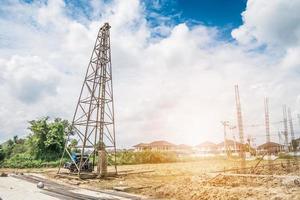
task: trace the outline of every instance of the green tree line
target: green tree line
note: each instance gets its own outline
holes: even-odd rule
[[[61,156],[64,150],[65,144],[65,137],[70,131],[70,123],[66,120],[58,118],[51,120],[48,116],[40,119],[34,120],[28,122],[29,126],[28,127],[29,133],[27,137],[23,138],[19,138],[15,136],[2,144],[0,144],[0,167],[15,168],[28,168],[51,167],[55,167],[59,165]],[[157,163],[174,162],[178,161],[176,154],[173,152],[163,152],[151,151],[135,152],[126,150],[117,152],[117,158],[116,160],[118,165],[129,164]],[[72,140],[69,146],[70,150],[74,152],[79,151],[74,147],[78,144],[76,140]],[[109,164],[114,163],[114,159],[111,154],[108,157]],[[67,154],[65,160],[69,160]]]
[[[40,167],[46,164],[52,165],[58,163],[58,160],[62,153],[64,149],[65,141],[65,136],[68,132],[70,128],[69,121],[57,118],[51,121],[48,116],[40,119],[29,121],[29,127],[28,125],[29,135],[25,138],[20,138],[19,139],[17,135],[0,145],[0,167],[15,167],[19,168],[30,167]]]

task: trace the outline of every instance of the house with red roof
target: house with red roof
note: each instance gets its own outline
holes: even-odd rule
[[[163,140],[159,140],[161,141],[154,141],[150,143],[141,143],[133,146],[135,149],[135,151],[142,151],[146,150],[157,151],[172,151],[176,150],[176,147],[177,145],[171,143]]]
[[[216,153],[217,145],[215,143],[208,141],[204,141],[206,142],[201,143],[195,147],[199,150],[199,152],[202,154],[212,154]]]
[[[266,152],[269,152],[273,154],[278,154],[278,153],[283,151],[285,150],[285,146],[274,142],[269,142],[265,143],[261,145],[259,145],[257,149],[258,153],[262,154]]]
[[[227,139],[226,142],[225,144],[225,141],[224,141],[218,144],[217,145],[217,151],[220,153],[225,153],[226,151],[226,146],[227,144],[227,148],[232,152],[236,152],[236,153],[241,151],[241,149],[245,146],[241,143],[233,140]]]

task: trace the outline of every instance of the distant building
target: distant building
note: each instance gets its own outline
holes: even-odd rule
[[[199,150],[199,152],[202,154],[206,155],[211,154],[215,154],[217,149],[217,145],[216,144],[212,142],[207,141],[202,143],[201,143],[195,147]]]
[[[192,150],[193,147],[185,144],[178,144],[180,145],[176,145],[175,148],[177,150]]]
[[[180,144],[175,146],[175,151],[178,156],[183,156],[190,155],[194,153],[194,151],[193,147],[185,144]]]
[[[228,149],[232,152],[236,152],[236,153],[240,152],[244,145],[242,143],[232,140],[226,140],[226,144]],[[224,143],[224,141],[216,145],[217,151],[219,153],[226,153],[225,141]]]
[[[173,144],[169,142],[165,141],[161,140],[163,141],[155,141],[150,143],[149,145],[151,149],[151,150],[162,151],[167,151],[174,150],[176,149],[176,145]]]
[[[135,149],[135,151],[139,151],[150,150],[149,144],[147,143],[140,143],[138,144],[133,146]]]
[[[274,142],[268,142],[266,143],[265,143],[261,145],[258,146],[257,150],[259,153],[263,153],[269,151],[273,154],[277,154],[282,151],[284,151],[285,147],[284,149],[284,145],[279,144]]]
[[[135,151],[142,151],[146,150],[157,151],[172,151],[176,150],[176,145],[166,141],[160,140],[162,141],[154,141],[150,143],[141,143],[133,146],[135,149]]]

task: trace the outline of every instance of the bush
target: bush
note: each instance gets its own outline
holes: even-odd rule
[[[170,152],[148,151],[134,152],[130,151],[126,151],[122,152],[118,152],[116,156],[117,165],[134,164],[141,164],[164,163],[175,162],[179,161],[175,152]],[[56,160],[47,162],[40,159],[36,159],[28,153],[20,153],[22,154],[17,154],[13,156],[9,159],[4,160],[0,167],[11,168],[31,168],[52,167],[58,167],[60,163],[60,160]],[[114,157],[109,154],[108,159],[109,166],[110,165],[114,164]],[[63,163],[70,160],[69,158],[64,158]],[[97,156],[95,161],[97,164]]]
[[[55,167],[59,167],[60,163],[60,160],[56,160],[56,161],[43,162],[42,165],[42,167],[50,167],[48,168]],[[62,163],[68,162],[70,159],[63,159]]]
[[[5,160],[2,165],[2,167],[11,168],[37,168],[42,166],[42,161],[40,160],[36,160],[28,154],[22,153],[24,154],[19,154],[15,155],[9,159]]]
[[[283,159],[290,159],[295,158],[293,156],[285,153],[279,153],[278,156],[278,158]]]
[[[127,151],[123,151],[125,152],[121,152],[117,153],[117,163],[118,165],[131,164],[136,164],[155,163],[161,163],[174,162],[178,161],[176,154],[174,152],[170,152],[150,151],[145,151],[137,152]]]
[[[39,159],[37,160],[35,159],[31,156],[29,154],[23,153],[24,154],[19,154],[15,155],[9,159],[5,160],[4,161],[0,166],[0,167],[9,168],[33,168],[50,167],[58,167],[60,163],[60,160],[53,161],[47,162],[44,161]]]

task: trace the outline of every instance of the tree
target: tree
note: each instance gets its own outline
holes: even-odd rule
[[[5,155],[2,145],[0,145],[0,163],[5,159]]]
[[[15,155],[22,153],[24,153],[28,151],[28,145],[23,142],[21,143],[19,143],[15,144],[15,145],[12,151],[12,156]]]
[[[49,118],[50,117],[44,117],[46,118],[41,118],[43,119],[29,121],[30,126],[28,128],[31,132],[28,139],[29,139],[30,152],[31,156],[32,154],[36,159],[44,157],[45,149],[46,149],[45,146],[44,142],[46,141],[46,136],[49,131],[49,128],[47,122]]]
[[[72,139],[70,142],[69,146],[67,147],[70,148],[71,151],[73,152],[77,152],[80,150],[75,147],[78,145],[78,141],[76,139]]]
[[[57,117],[53,122],[49,122],[49,116],[38,120],[34,120],[29,122],[30,125],[28,129],[32,132],[29,137],[30,151],[32,156],[33,155],[36,159],[49,160],[57,159],[64,149],[65,141],[64,137],[69,129],[69,123],[67,120],[63,120]]]
[[[9,139],[6,143],[5,141],[5,145],[3,145],[3,151],[6,158],[10,157],[13,151],[14,145],[15,147],[13,140]]]
[[[46,141],[44,142],[47,154],[52,157],[57,157],[61,154],[64,149],[65,143],[65,137],[66,131],[68,128],[69,124],[64,121],[60,119],[55,119],[55,121],[49,124],[49,131],[46,136]]]

